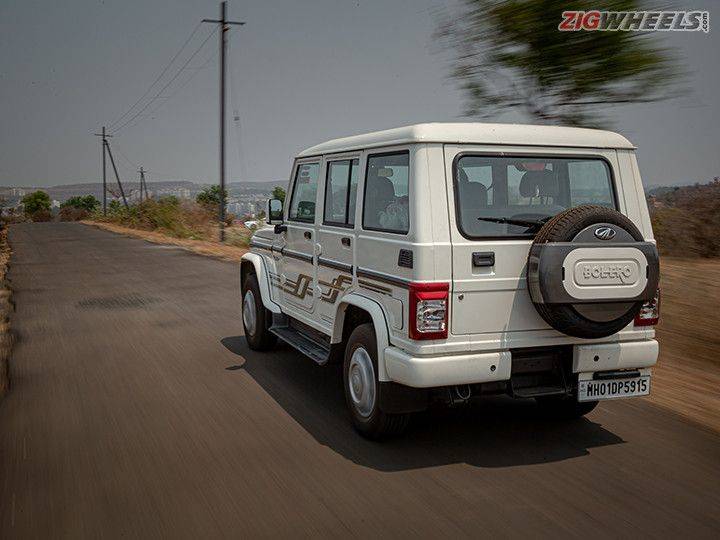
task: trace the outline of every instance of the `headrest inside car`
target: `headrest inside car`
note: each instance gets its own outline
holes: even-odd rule
[[[558,194],[558,186],[553,171],[549,170],[531,171],[524,172],[519,187],[520,196],[528,198],[537,197],[556,197]]]

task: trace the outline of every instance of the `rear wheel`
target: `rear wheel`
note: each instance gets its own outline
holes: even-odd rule
[[[276,342],[276,336],[269,331],[271,316],[270,312],[263,305],[258,283],[257,278],[255,274],[249,274],[245,280],[243,286],[243,295],[242,314],[244,333],[249,347],[253,350],[263,351],[272,348]]]
[[[575,398],[563,396],[562,397],[554,396],[535,398],[538,405],[544,414],[550,417],[560,419],[572,419],[584,416],[594,410],[598,404],[598,401],[578,402]]]
[[[346,348],[343,369],[343,381],[347,405],[350,411],[354,427],[362,435],[371,439],[380,439],[390,435],[397,434],[404,430],[409,420],[409,414],[388,414],[382,411],[379,406],[379,397],[380,387],[377,376],[377,345],[374,329],[371,323],[365,323],[355,328],[349,338]]]

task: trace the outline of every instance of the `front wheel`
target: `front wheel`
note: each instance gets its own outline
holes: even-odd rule
[[[379,406],[379,397],[380,387],[377,375],[377,346],[375,334],[372,324],[366,323],[355,328],[348,339],[343,366],[343,380],[346,400],[355,429],[362,435],[371,439],[381,439],[390,435],[401,433],[407,425],[409,418],[408,414],[388,414],[382,411]]]
[[[261,351],[270,349],[276,344],[276,336],[269,331],[271,315],[263,304],[256,275],[250,273],[244,281],[243,288],[242,318],[245,337],[250,349]]]

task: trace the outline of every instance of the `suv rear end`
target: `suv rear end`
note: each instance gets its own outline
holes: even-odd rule
[[[650,367],[657,361],[658,348],[652,327],[657,321],[657,261],[646,203],[633,149],[629,144],[614,148],[561,145],[538,145],[426,144],[429,192],[414,202],[434,219],[423,232],[432,234],[434,267],[427,267],[427,283],[409,287],[408,338],[396,336],[395,345],[386,351],[386,369],[391,380],[416,387],[435,387],[434,393],[453,401],[488,393],[507,393],[514,397],[534,397],[546,405],[581,414],[588,411],[598,399],[648,394]],[[605,254],[627,255],[622,250],[637,252],[636,245],[648,255],[636,266],[651,277],[638,276],[635,293],[622,292],[610,298],[574,300],[570,307],[577,317],[594,322],[595,335],[548,323],[542,309],[528,288],[528,257],[536,235],[549,219],[574,207],[594,208],[597,215],[621,213],[635,232],[612,247],[595,236],[593,243],[577,244],[587,256],[575,265],[590,275],[584,283],[580,269],[578,293],[592,296],[628,268],[626,258],[615,260]],[[418,321],[441,306],[446,297],[446,328],[439,332],[435,326],[425,333],[412,332]],[[433,191],[437,178],[444,178],[443,205]],[[418,258],[431,257],[420,241]],[[445,205],[447,226],[436,219]],[[565,267],[556,268],[563,273],[557,283],[565,284]],[[610,325],[619,321],[622,327],[615,332]],[[630,288],[618,282],[616,289]],[[597,253],[597,266],[591,261]]]

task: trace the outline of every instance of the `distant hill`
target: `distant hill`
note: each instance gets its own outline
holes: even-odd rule
[[[102,196],[102,182],[92,182],[90,183],[78,183],[57,185],[49,187],[0,187],[0,196],[15,198],[19,198],[21,193],[27,193],[37,190],[44,190],[52,199],[62,202],[74,196],[90,194],[101,200]],[[160,195],[174,194],[186,197],[193,197],[211,184],[182,180],[167,180],[158,182],[148,181],[147,186],[149,191]],[[228,184],[228,191],[230,196],[246,196],[250,195],[269,196],[275,186],[285,186],[286,181],[257,182],[232,182]],[[127,197],[140,190],[140,185],[138,181],[123,181],[123,188]],[[117,183],[113,180],[108,179],[107,185],[111,193],[120,193]]]
[[[653,225],[653,230],[661,253],[681,257],[720,257],[720,177],[711,182],[671,188],[653,193],[648,193],[648,204]]]

